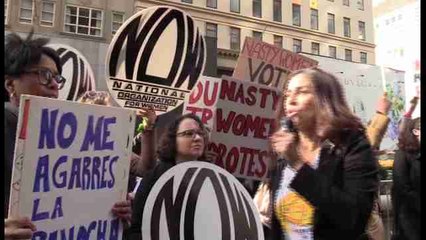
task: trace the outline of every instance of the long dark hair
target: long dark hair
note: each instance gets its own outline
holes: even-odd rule
[[[288,80],[300,74],[306,74],[311,80],[314,88],[316,99],[316,108],[322,110],[318,112],[317,120],[321,119],[321,122],[325,128],[325,131],[321,133],[322,138],[329,139],[335,143],[339,143],[342,139],[341,138],[344,130],[366,131],[360,119],[352,112],[347,103],[346,97],[342,86],[338,79],[333,75],[318,68],[314,67],[296,71],[289,75]],[[285,97],[283,97],[283,101],[285,101]]]
[[[175,163],[176,161],[177,150],[176,137],[177,131],[179,126],[182,121],[189,118],[195,120],[199,126],[202,131],[206,131],[204,125],[198,116],[190,113],[181,116],[175,120],[168,126],[166,130],[161,137],[159,147],[158,145],[157,155],[160,160],[166,162],[170,162]],[[202,160],[206,159],[205,154],[206,145],[203,154],[198,160]],[[205,144],[207,144],[207,139],[204,140]]]
[[[406,119],[406,123],[403,128],[402,128],[398,138],[398,146],[400,150],[411,152],[415,152],[420,150],[420,144],[418,140],[414,134],[413,135],[413,130],[415,129],[419,130],[420,128],[420,116],[419,118],[411,119]]]

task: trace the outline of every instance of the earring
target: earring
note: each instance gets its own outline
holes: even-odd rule
[[[16,96],[16,94],[17,93],[13,92],[11,93],[10,94],[10,98],[12,98]]]

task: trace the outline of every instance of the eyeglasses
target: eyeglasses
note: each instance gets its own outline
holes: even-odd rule
[[[44,86],[46,86],[50,84],[52,80],[56,80],[54,81],[58,84],[58,88],[61,89],[62,89],[66,80],[63,76],[59,75],[60,74],[54,75],[51,70],[45,69],[36,69],[38,70],[23,71],[23,73],[35,74],[35,73],[39,75],[39,77],[38,79],[40,84]]]
[[[187,130],[177,133],[177,136],[185,137],[186,138],[190,138],[194,139],[196,135],[198,135],[204,138],[204,136],[205,138],[207,133],[205,131],[197,129],[189,129],[191,130]]]

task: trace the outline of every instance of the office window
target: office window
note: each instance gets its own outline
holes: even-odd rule
[[[329,57],[336,58],[337,58],[337,54],[336,47],[332,46],[329,46]]]
[[[292,4],[292,13],[293,21],[293,25],[297,26],[301,26],[301,10],[300,5],[296,4]]]
[[[361,40],[365,40],[364,41],[366,40],[365,29],[365,23],[361,21],[359,21],[359,34],[358,38]]]
[[[328,20],[328,33],[335,34],[335,15],[330,13],[327,14]]]
[[[311,53],[317,55],[321,54],[320,53],[320,44],[318,43],[312,42],[311,49]]]
[[[345,50],[345,60],[348,61],[352,61],[352,50],[346,49]]]
[[[181,0],[182,2],[187,3],[192,3],[192,0]]]
[[[253,0],[253,16],[256,17],[260,18],[262,17],[262,13],[261,0]]]
[[[365,63],[366,65],[367,61],[367,53],[363,52],[360,52],[360,61],[361,63]]]
[[[351,5],[349,4],[350,0],[343,0],[343,5],[347,6]]]
[[[21,23],[32,24],[32,23],[34,4],[33,0],[21,0],[20,12],[19,21]]]
[[[364,10],[364,0],[357,0],[357,8],[360,10]]]
[[[350,24],[350,19],[345,17],[343,18],[344,26],[344,36],[347,37],[351,37]]]
[[[214,38],[217,38],[217,24],[210,23],[206,23],[206,36]]]
[[[230,10],[231,12],[240,13],[240,0],[231,0],[230,3]]]
[[[54,26],[55,8],[55,4],[54,2],[44,1],[43,0],[41,10],[41,14],[40,25],[43,26],[53,27]]]
[[[316,9],[311,9],[311,29],[318,30],[318,10]]]
[[[9,0],[5,0],[4,3],[4,23],[7,24],[8,18],[8,4]]]
[[[273,0],[273,20],[278,22],[282,22],[282,0]]]
[[[230,46],[232,50],[240,50],[240,29],[238,28],[231,27],[230,29],[231,31]]]
[[[263,36],[262,32],[254,31],[253,32],[253,38],[254,38],[258,40],[262,41],[263,37]]]
[[[284,47],[283,46],[283,38],[282,36],[274,35],[274,45],[280,48]]]
[[[101,37],[102,36],[103,22],[103,11],[89,8],[78,7],[74,6],[66,6],[65,11],[65,26],[64,31],[70,33],[81,35],[85,35]]]
[[[217,0],[206,0],[206,6],[212,8],[217,8]]]
[[[124,13],[116,12],[112,12],[112,34],[115,34],[123,23],[124,23]]]
[[[302,40],[298,39],[293,39],[293,52],[296,52],[297,53],[302,51]]]

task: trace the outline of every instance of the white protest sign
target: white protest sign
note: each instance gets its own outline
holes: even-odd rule
[[[246,37],[243,47],[238,59],[233,75],[234,78],[242,80],[249,80],[249,81],[273,87],[282,90],[286,83],[288,74],[295,70],[311,67],[317,65],[316,61],[307,57],[273,45],[261,41],[254,38]]]
[[[391,110],[388,115],[391,120],[386,133],[382,141],[380,149],[395,149],[398,135],[398,124],[403,114],[403,105],[405,97],[403,92],[404,86],[404,73],[387,68],[383,68],[379,66],[351,62],[318,56],[309,56],[318,62],[318,67],[336,76],[340,81],[344,88],[344,92],[350,108],[362,121],[365,127],[375,114],[378,100],[383,94],[385,88],[392,103]],[[383,86],[383,82],[387,82],[387,87]],[[383,79],[385,76],[385,81]]]
[[[199,116],[203,122],[212,129],[208,149],[216,153],[217,157],[215,164],[224,168],[235,176],[239,177],[259,180],[265,178],[267,174],[269,160],[268,153],[268,137],[272,134],[273,128],[275,106],[277,105],[281,95],[278,89],[255,83],[235,79],[224,75],[222,79],[204,77],[196,86],[186,101],[184,106],[183,113],[193,113]]]
[[[158,115],[171,111],[182,104],[186,96],[196,84],[204,70],[206,59],[206,50],[204,38],[190,15],[176,8],[167,6],[159,6],[145,9],[130,17],[119,29],[112,40],[107,53],[106,64],[106,79],[109,90],[112,96],[120,106],[127,108],[137,108],[152,106]]]
[[[59,94],[58,99],[76,101],[87,91],[96,90],[95,79],[93,71],[90,64],[84,55],[76,49],[68,45],[62,44],[50,44],[47,46],[53,48],[57,52],[60,57],[62,68],[62,75],[66,80],[64,86],[59,90]]]
[[[132,110],[95,105],[91,105],[24,95],[21,99],[16,141],[13,173],[9,206],[10,215],[29,216],[37,229],[32,239],[122,239],[122,224],[111,212],[111,208],[115,203],[126,199],[134,121],[136,116]]]
[[[165,172],[158,180],[151,190],[146,201],[143,213],[141,232],[144,240],[157,239],[174,239],[219,240],[244,239],[251,240],[263,240],[264,236],[262,224],[257,210],[250,195],[241,183],[233,176],[222,168],[209,163],[193,161],[179,164]]]

